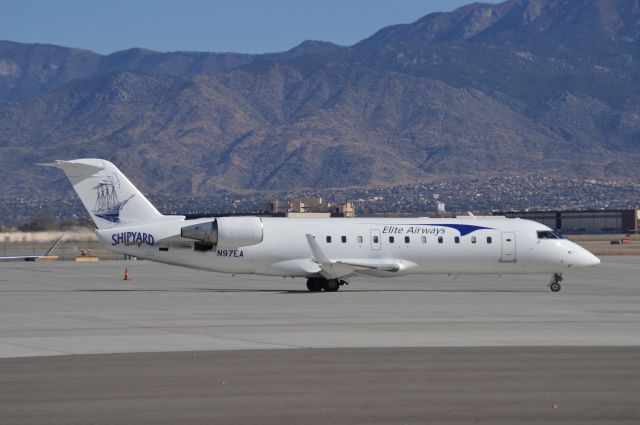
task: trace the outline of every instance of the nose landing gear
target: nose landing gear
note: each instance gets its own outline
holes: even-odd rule
[[[307,287],[310,292],[319,292],[323,290],[326,292],[335,292],[339,290],[340,286],[348,284],[349,283],[345,281],[340,279],[329,279],[329,280],[322,278],[309,278],[307,281]]]
[[[552,275],[551,280],[548,286],[552,292],[558,292],[562,289],[561,288],[560,282],[564,279],[561,273],[556,273]]]

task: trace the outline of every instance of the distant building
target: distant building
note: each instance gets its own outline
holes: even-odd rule
[[[291,212],[291,211],[284,214],[285,217],[294,218],[328,218],[332,216],[332,214],[328,212]],[[279,216],[284,215],[282,214],[278,214]]]
[[[494,215],[503,215],[507,217],[517,217],[531,220],[539,222],[553,229],[559,230],[564,233],[571,234],[604,234],[627,233],[638,233],[640,226],[640,210],[636,209],[628,209],[626,210],[597,210],[575,211],[522,211],[494,212]]]
[[[363,217],[373,217],[396,218],[449,218],[464,217],[468,217],[468,213],[454,212],[424,211],[422,212],[399,212],[371,213],[367,213],[360,216]]]
[[[353,202],[345,202],[336,204],[337,206],[337,211],[338,216],[347,217],[355,217],[355,206]]]
[[[269,203],[268,207],[271,213],[275,215],[283,215],[289,217],[327,217],[331,216],[344,217],[351,217],[355,216],[355,207],[353,202],[334,203],[324,202],[322,198],[296,198],[288,200],[275,200]]]

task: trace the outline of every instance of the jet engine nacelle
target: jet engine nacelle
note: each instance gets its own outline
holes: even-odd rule
[[[193,239],[221,247],[234,248],[253,245],[260,243],[263,239],[263,229],[262,220],[258,217],[219,217],[212,221],[184,227],[181,230],[181,236],[185,238]]]

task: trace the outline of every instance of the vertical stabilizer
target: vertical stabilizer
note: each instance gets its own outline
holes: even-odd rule
[[[41,164],[62,169],[80,198],[84,206],[99,229],[135,224],[147,224],[168,219],[170,217],[163,216],[121,172],[115,165],[108,161],[100,159],[78,159],[74,160],[64,161],[59,160],[51,164]]]

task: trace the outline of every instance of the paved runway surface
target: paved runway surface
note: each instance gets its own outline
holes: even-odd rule
[[[307,293],[303,280],[227,276],[141,262],[106,262],[95,264],[0,263],[0,379],[0,424],[173,423],[347,424],[360,423],[600,423],[640,424],[640,257],[610,257],[599,267],[567,274],[561,293],[551,293],[546,286],[546,276],[463,277],[409,277],[391,280],[356,280],[338,293]],[[128,265],[132,281],[122,282],[124,267]]]
[[[333,424],[465,424],[474,423],[535,424],[540,423],[585,424],[640,424],[640,348],[556,348],[439,348],[387,349],[257,350],[186,353],[124,354],[6,359],[0,362],[0,373],[2,377],[0,423],[5,424],[121,424],[134,423],[157,424]]]
[[[234,277],[144,262],[106,262],[94,264],[56,263],[0,263],[0,357],[75,354],[201,350],[287,348],[479,346],[640,346],[640,257],[610,257],[600,266],[566,275],[561,293],[551,293],[546,286],[548,276],[461,276],[455,282],[449,276],[409,277],[390,280],[360,279],[336,293],[307,293],[303,279]],[[122,282],[125,265],[129,267],[131,282]]]

